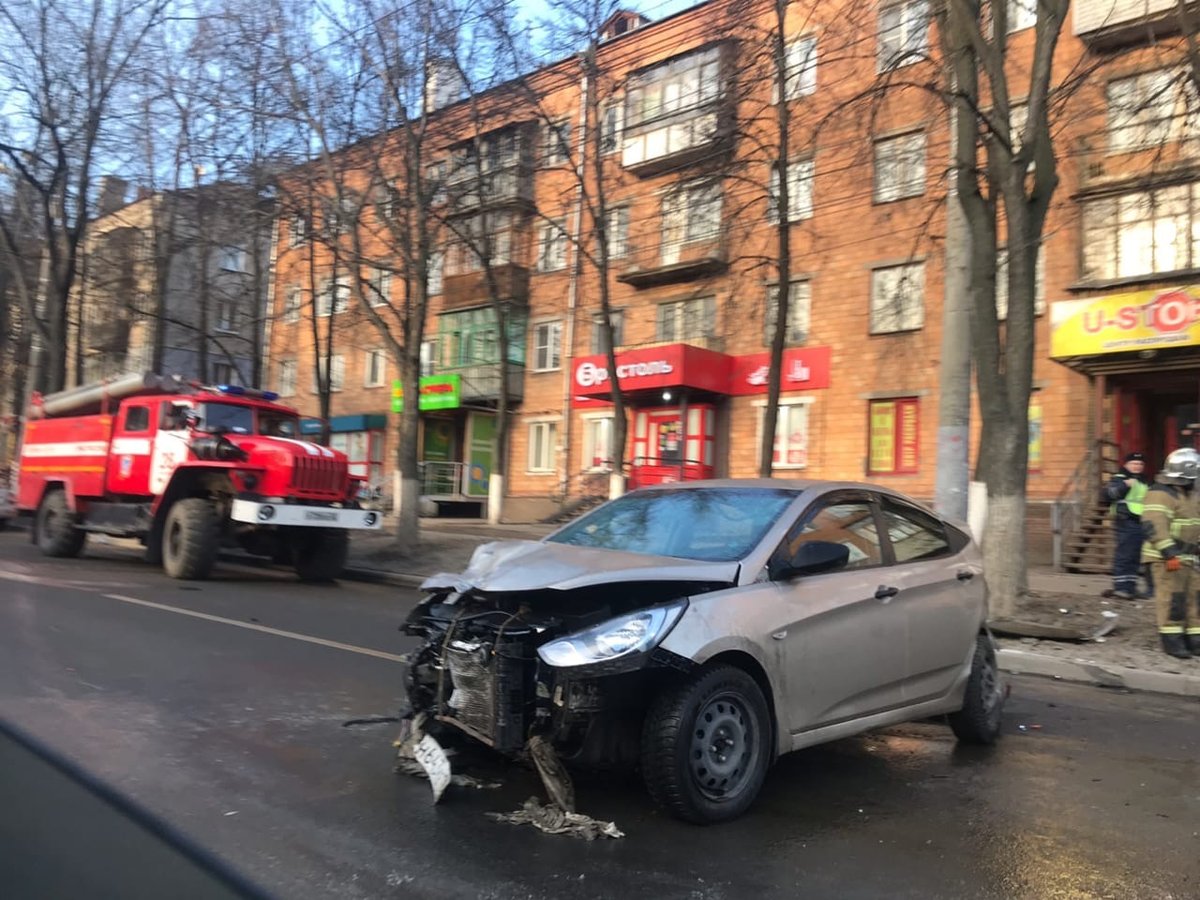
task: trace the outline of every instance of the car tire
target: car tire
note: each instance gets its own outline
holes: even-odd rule
[[[671,815],[694,824],[710,824],[737,818],[751,805],[761,788],[772,758],[772,729],[769,707],[757,682],[744,670],[728,665],[718,665],[664,690],[652,703],[643,726],[641,756],[642,772],[646,787],[654,801]]]
[[[994,646],[989,635],[982,634],[977,636],[970,674],[967,682],[962,709],[949,715],[949,723],[957,739],[963,743],[979,745],[992,745],[997,739],[1000,732],[1005,694],[1005,690],[1000,674]]]
[[[349,543],[349,535],[345,529],[301,529],[303,535],[295,541],[295,557],[294,568],[301,581],[315,583],[332,581],[342,574],[348,557]]]
[[[39,507],[37,515],[37,542],[40,549],[45,556],[65,558],[78,556],[86,542],[86,533],[77,527],[74,514],[69,508],[65,493],[62,489],[55,489],[46,494]]]
[[[219,551],[221,531],[221,519],[214,505],[204,498],[185,498],[174,503],[167,513],[162,532],[161,553],[163,569],[169,577],[185,580],[203,580],[208,578]]]

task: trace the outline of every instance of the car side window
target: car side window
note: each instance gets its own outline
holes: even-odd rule
[[[881,543],[872,506],[867,501],[849,501],[820,504],[808,510],[792,529],[779,551],[788,559],[792,559],[803,543],[810,541],[827,541],[847,546],[850,555],[845,569],[858,569],[881,565],[883,561]]]
[[[128,433],[145,432],[149,430],[150,414],[149,407],[139,405],[127,407],[125,412],[124,431]]]
[[[166,400],[161,406],[161,413],[160,430],[167,431],[178,431],[186,429],[185,415],[190,406]]]
[[[883,517],[896,562],[901,563],[931,559],[950,554],[952,550],[943,523],[934,517],[918,509],[901,505],[886,499],[883,508]]]

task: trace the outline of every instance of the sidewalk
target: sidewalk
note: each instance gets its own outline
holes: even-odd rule
[[[1108,577],[1059,573],[1048,568],[1034,568],[1029,572],[1030,606],[1059,619],[1064,624],[1099,625],[1106,611],[1118,613],[1116,629],[1098,642],[1075,643],[1027,638],[998,638],[1001,664],[1004,670],[1096,684],[1112,688],[1161,692],[1200,698],[1200,660],[1176,660],[1159,650],[1153,602],[1108,600],[1099,595],[1110,586]],[[394,534],[386,531],[354,534],[351,545],[347,578],[391,582],[408,586],[418,585],[426,576],[440,572],[459,572],[466,566],[476,545],[495,540],[537,540],[559,527],[544,525],[492,525],[480,520],[422,519],[419,546],[398,548]]]

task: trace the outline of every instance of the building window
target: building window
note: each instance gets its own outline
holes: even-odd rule
[[[371,307],[379,307],[389,305],[391,298],[392,273],[388,270],[377,268],[372,270],[369,283],[368,297]]]
[[[384,385],[386,380],[387,352],[381,349],[374,349],[366,352],[364,371],[364,387],[378,387]]]
[[[544,164],[553,166],[569,162],[571,142],[571,126],[569,120],[560,121],[546,124],[543,128],[542,157]]]
[[[608,228],[607,232],[608,248],[608,255],[611,260],[625,257],[628,252],[628,239],[630,212],[628,207],[616,207],[608,210]]]
[[[923,326],[924,267],[922,263],[877,268],[872,271],[870,321],[870,333],[878,334],[917,330]]]
[[[282,397],[290,397],[296,394],[297,370],[297,362],[293,359],[286,359],[279,362],[277,381],[277,393]]]
[[[583,421],[583,453],[582,468],[587,472],[610,471],[612,462],[613,418],[610,414],[601,416],[586,416]]]
[[[473,273],[482,270],[484,258],[492,265],[504,265],[510,261],[512,238],[512,219],[509,213],[495,213],[471,218],[456,225],[456,240],[448,247],[445,272],[453,275]]]
[[[592,326],[590,344],[590,353],[597,354],[608,352],[602,312],[592,313]],[[624,315],[622,310],[610,310],[609,317],[613,332],[613,341],[614,349],[623,345],[623,327]]]
[[[539,371],[558,370],[561,366],[562,323],[555,321],[538,324],[534,330],[534,370]]]
[[[792,161],[788,166],[788,204],[789,212],[788,221],[796,221],[811,218],[813,214],[813,195],[814,163],[812,159]],[[772,224],[778,224],[780,180],[780,166],[776,164],[771,171],[768,201],[768,221]]]
[[[329,392],[337,392],[342,391],[344,387],[345,361],[343,355],[335,355],[329,358]],[[322,356],[317,359],[317,365],[314,371],[313,393],[320,393],[320,383],[319,376],[323,376],[326,371],[327,357]]]
[[[1108,82],[1106,89],[1106,101],[1108,144],[1111,151],[1127,151],[1160,146],[1170,138],[1181,93],[1177,85],[1177,77],[1167,70],[1155,70]]]
[[[815,93],[817,80],[817,38],[812,36],[806,36],[790,42],[786,50],[786,66],[785,81],[787,99],[792,100]]]
[[[438,318],[438,335],[437,346],[441,368],[452,369],[481,364],[494,364],[499,362],[499,335],[494,307],[488,306],[474,309],[441,314]],[[518,365],[525,365],[527,334],[527,315],[514,310],[506,318],[508,333],[507,342],[509,362]]]
[[[928,44],[929,14],[927,0],[905,0],[881,7],[879,14],[878,69],[882,71],[919,61],[925,57]]]
[[[215,384],[234,385],[240,385],[240,380],[237,368],[234,364],[227,362],[213,364],[213,380]]]
[[[294,215],[289,219],[288,226],[288,242],[290,247],[294,248],[303,244],[308,239],[308,228],[307,221],[303,215]]]
[[[627,82],[624,107],[624,133],[622,161],[625,166],[634,166],[702,146],[714,140],[719,134],[717,110],[713,107],[724,91],[719,47],[710,47],[668,61],[630,77]]]
[[[660,304],[657,311],[656,330],[656,341],[675,341],[702,340],[712,337],[716,332],[716,307],[715,298],[710,296]]]
[[[542,421],[529,424],[528,471],[532,473],[552,473],[554,469],[554,461],[557,439],[557,421]]]
[[[217,309],[217,315],[216,330],[221,332],[228,333],[236,332],[238,323],[238,303],[236,298],[222,297],[218,300]]]
[[[348,309],[351,291],[348,276],[339,276],[336,281],[326,281],[319,290],[315,314],[319,317],[327,317],[332,314],[342,313]]]
[[[435,374],[436,364],[437,345],[435,341],[428,340],[421,342],[419,362],[421,376],[427,376]]]
[[[430,254],[427,265],[427,295],[435,296],[443,293],[444,262],[446,256],[442,251],[435,251]]]
[[[1037,18],[1037,0],[1006,0],[1007,14],[1007,31],[1010,33],[1035,26]]]
[[[601,152],[606,153],[614,152],[619,148],[621,131],[622,103],[618,100],[613,100],[604,105],[601,111],[600,138]]]
[[[801,344],[806,341],[809,329],[811,305],[811,284],[807,281],[793,281],[790,286],[789,295],[788,324],[785,342],[791,345]],[[772,285],[768,291],[768,296],[764,343],[768,346],[772,345],[778,312],[778,285]]]
[[[567,245],[567,236],[564,220],[556,220],[540,227],[538,260],[537,267],[542,272],[559,270],[566,267]]]
[[[784,469],[803,469],[808,465],[809,427],[808,408],[811,400],[781,400],[779,404],[775,432],[773,456],[773,468]],[[763,424],[766,408],[759,406],[757,447],[761,450],[763,439]]]
[[[1200,267],[1200,182],[1087,201],[1082,208],[1084,278],[1098,280],[1122,279]]]
[[[719,182],[704,182],[684,185],[667,193],[663,198],[662,211],[662,262],[667,263],[673,262],[682,245],[694,241],[711,240],[720,234],[722,197]]]
[[[426,191],[431,205],[440,205],[446,203],[448,198],[447,188],[448,164],[445,160],[426,167]],[[393,191],[398,197],[399,191],[393,187]]]
[[[241,247],[229,246],[221,248],[219,258],[219,266],[221,270],[241,273],[248,272],[248,259],[246,250]]]
[[[290,286],[286,289],[282,316],[283,322],[290,324],[298,322],[300,317],[302,298],[302,292],[299,286]]]
[[[1008,307],[1008,274],[1007,270],[1008,258],[1007,248],[998,248],[996,262],[996,277],[995,291],[997,315],[1000,320],[1006,320]],[[1035,314],[1039,315],[1045,313],[1044,282],[1044,261],[1045,255],[1040,246],[1035,266]]]
[[[914,474],[918,472],[919,442],[919,413],[918,398],[905,398],[871,401],[869,405],[869,475]]]
[[[923,131],[876,141],[874,147],[874,170],[875,174],[874,197],[875,202],[887,202],[923,194],[925,189],[925,136]]]

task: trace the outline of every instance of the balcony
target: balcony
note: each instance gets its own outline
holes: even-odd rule
[[[461,379],[460,395],[462,404],[479,403],[489,404],[498,403],[500,396],[500,367],[498,362],[478,362],[471,364],[456,366],[436,366],[436,374],[459,374]],[[524,381],[524,366],[519,363],[509,362],[508,367],[508,393],[510,402],[519,402],[523,399]]]
[[[1112,146],[1108,136],[1099,135],[1078,142],[1072,155],[1077,171],[1077,191],[1087,193],[1103,192],[1107,189],[1131,189],[1200,178],[1200,142],[1195,139],[1169,141],[1153,145]]]
[[[446,189],[449,214],[455,216],[469,215],[488,210],[513,209],[532,209],[534,205],[532,166],[514,163],[505,167],[484,172],[464,171],[448,179]]]
[[[672,241],[650,238],[643,242],[631,243],[626,257],[622,260],[614,260],[618,281],[639,288],[643,288],[704,278],[723,272],[729,267],[727,237],[724,229],[692,240]]]
[[[731,130],[725,113],[726,107],[723,101],[717,101],[679,116],[657,120],[634,128],[626,127],[622,150],[622,166],[639,177],[648,177],[675,170],[703,161],[715,162],[732,147]]]
[[[86,350],[97,353],[125,353],[128,348],[130,329],[130,322],[121,320],[116,320],[87,325],[84,343]]]
[[[443,285],[443,310],[448,311],[485,305],[494,299],[490,293],[485,272],[481,270],[462,274],[445,274]],[[528,302],[530,274],[528,268],[510,263],[492,266],[500,293],[496,299],[509,299],[521,304]]]
[[[1073,33],[1094,48],[1100,49],[1134,43],[1146,42],[1157,36],[1180,31],[1177,0],[1078,0],[1073,6]]]

